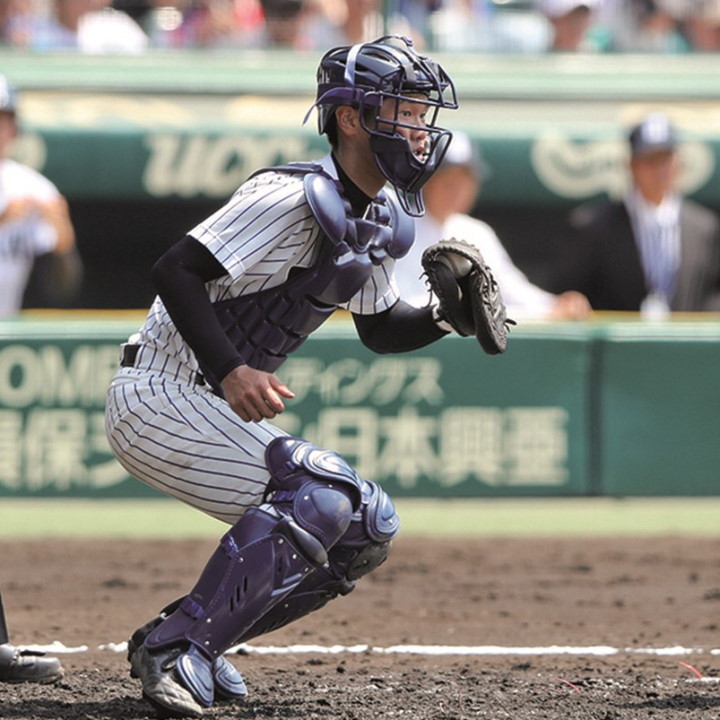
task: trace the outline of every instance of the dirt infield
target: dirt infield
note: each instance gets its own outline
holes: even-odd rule
[[[720,540],[676,538],[661,539],[423,540],[399,538],[388,563],[362,581],[354,592],[317,613],[252,643],[253,648],[294,645],[345,646],[354,651],[230,655],[245,676],[251,693],[244,704],[214,707],[205,714],[212,719],[280,718],[284,720],[375,720],[392,717],[419,720],[511,719],[614,720],[675,719],[716,720],[720,716],[720,652],[711,652],[720,646]],[[12,720],[136,720],[156,716],[140,698],[138,682],[129,678],[124,654],[106,647],[122,641],[163,604],[188,591],[215,545],[213,541],[0,542],[0,578],[14,642],[25,644],[59,642],[69,647],[88,646],[87,650],[62,655],[67,677],[57,686],[0,686],[0,716]],[[395,646],[486,647],[478,655],[434,655],[389,651]],[[488,646],[529,649],[512,654],[492,654]],[[612,654],[590,655],[593,645],[616,649]],[[577,648],[576,654],[561,653],[563,647]],[[531,654],[530,648],[545,648],[545,654]],[[678,655],[680,646],[693,651]]]

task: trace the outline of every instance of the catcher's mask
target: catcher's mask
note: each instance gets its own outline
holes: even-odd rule
[[[451,132],[436,125],[439,108],[457,109],[458,105],[454,83],[440,65],[416,52],[410,39],[402,36],[384,36],[374,41],[331,49],[322,57],[317,73],[317,99],[313,106],[318,108],[318,126],[320,134],[328,134],[332,142],[336,138],[335,109],[342,104],[358,108],[362,126],[370,136],[370,144],[378,167],[395,189],[404,210],[410,215],[420,216],[425,212],[420,190],[440,164],[451,138]],[[410,102],[420,103],[428,107],[422,126],[403,121],[399,113],[401,104]],[[399,128],[420,129],[426,133],[424,152],[421,157],[413,152],[409,142],[400,132]],[[387,102],[393,103],[388,113]]]

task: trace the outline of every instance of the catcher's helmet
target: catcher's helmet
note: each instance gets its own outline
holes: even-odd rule
[[[370,144],[379,169],[395,188],[404,209],[411,215],[418,216],[425,213],[420,190],[441,162],[451,138],[451,132],[434,125],[440,108],[456,109],[458,105],[454,83],[439,64],[417,53],[410,39],[400,36],[384,36],[374,41],[331,49],[322,57],[317,73],[317,98],[313,107],[318,107],[318,126],[320,134],[335,134],[335,109],[342,104],[359,108],[361,125],[370,135]],[[417,127],[403,122],[396,112],[401,101],[418,102],[418,94],[423,96],[421,102],[429,107],[428,116],[422,128],[427,134],[427,144],[422,159],[416,155],[398,129]],[[379,123],[381,107],[387,99],[396,102],[392,119],[383,118]]]

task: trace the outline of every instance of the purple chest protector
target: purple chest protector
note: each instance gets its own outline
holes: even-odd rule
[[[253,294],[219,302],[214,305],[220,323],[246,364],[257,369],[274,372],[292,352],[342,304],[350,300],[370,278],[374,265],[378,265],[388,257],[400,258],[407,254],[414,239],[414,225],[412,219],[401,210],[395,200],[382,192],[372,201],[363,218],[353,217],[350,204],[342,194],[342,185],[318,165],[310,163],[293,163],[272,170],[294,173],[302,173],[306,200],[322,232],[319,256],[312,267],[292,269],[287,281],[281,285]],[[219,392],[219,384],[212,375],[203,369],[213,387]]]

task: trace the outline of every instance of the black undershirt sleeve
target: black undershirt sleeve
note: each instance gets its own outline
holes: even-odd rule
[[[359,336],[364,345],[379,354],[408,352],[425,346],[447,335],[445,331],[439,328],[434,320],[431,308],[415,308],[404,301],[400,300],[388,310],[378,314],[364,315],[353,314],[353,319]]]
[[[151,277],[156,289],[177,329],[201,362],[220,380],[243,362],[236,349],[223,330],[216,316],[205,286],[206,282],[226,275],[227,271],[205,246],[190,236],[185,236],[160,257],[152,268]]]

